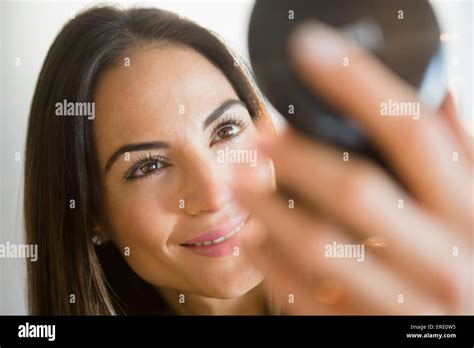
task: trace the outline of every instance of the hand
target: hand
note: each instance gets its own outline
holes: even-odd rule
[[[281,135],[266,134],[258,141],[259,155],[263,153],[272,158],[275,168],[278,190],[272,193],[251,185],[252,169],[241,169],[241,177],[235,184],[234,191],[242,205],[266,228],[267,236],[262,246],[244,245],[258,265],[267,271],[265,288],[284,313],[303,314],[446,314],[473,313],[473,230],[474,222],[473,191],[473,146],[458,124],[451,97],[447,97],[441,109],[437,111],[421,104],[421,117],[380,117],[380,104],[387,101],[418,102],[416,92],[365,51],[352,45],[332,30],[322,25],[306,25],[292,41],[291,52],[295,68],[308,87],[340,111],[356,120],[379,149],[402,181],[402,185],[369,159],[351,153],[348,161],[343,161],[343,151],[302,136],[287,128]],[[343,67],[343,57],[349,57],[350,67]],[[333,257],[338,250],[343,250],[342,257]]]

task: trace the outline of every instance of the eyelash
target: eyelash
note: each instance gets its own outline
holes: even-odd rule
[[[246,128],[248,124],[244,121],[236,117],[231,115],[224,118],[216,127],[214,131],[212,132],[211,137],[217,134],[220,130],[226,126],[230,125],[234,125],[241,128],[239,132],[235,135],[229,138],[225,139],[223,139],[212,144],[219,143],[223,143],[233,141],[237,139],[242,133]]]
[[[124,180],[128,181],[132,181],[147,178],[149,178],[153,175],[158,174],[168,165],[166,162],[164,157],[157,155],[153,155],[152,153],[148,153],[142,157],[138,157],[138,162],[129,170],[124,174]],[[224,143],[236,140],[247,127],[247,123],[233,116],[228,116],[221,121],[212,133],[211,136],[216,135],[220,130],[226,126],[230,125],[234,125],[241,128],[239,132],[233,136],[213,143],[212,145],[216,143]],[[152,172],[148,174],[144,174],[139,176],[132,176],[133,173],[146,163],[159,162],[163,166],[159,169],[157,169]]]
[[[152,175],[160,173],[168,165],[166,162],[164,157],[158,155],[154,155],[150,153],[148,153],[143,156],[138,158],[138,162],[129,170],[126,173],[124,177],[125,180],[130,181],[142,179],[151,177]],[[160,162],[161,168],[155,170],[151,173],[138,176],[132,176],[133,173],[145,164],[154,162]]]

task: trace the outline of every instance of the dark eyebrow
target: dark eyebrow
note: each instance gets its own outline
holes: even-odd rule
[[[117,150],[110,157],[105,166],[105,172],[108,172],[113,164],[119,157],[121,155],[127,152],[131,152],[144,150],[165,148],[169,148],[169,144],[161,141],[154,142],[132,144],[128,144],[121,147]],[[241,105],[246,108],[246,104],[240,100],[234,99],[229,99],[223,103],[209,115],[203,123],[203,129],[205,129],[211,125],[215,120],[221,116],[231,107],[235,105]]]
[[[216,119],[223,115],[225,111],[226,111],[231,107],[235,105],[241,105],[246,108],[247,108],[246,104],[243,101],[235,99],[231,99],[224,102],[215,110],[209,115],[203,123],[203,129],[205,129],[211,125]]]
[[[105,168],[105,172],[107,172],[118,158],[121,155],[127,152],[131,152],[145,150],[153,149],[168,148],[169,144],[159,141],[155,141],[157,142],[152,142],[132,144],[128,144],[121,147],[116,151],[111,156],[107,162]]]

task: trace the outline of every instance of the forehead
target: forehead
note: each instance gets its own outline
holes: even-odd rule
[[[95,92],[96,114],[94,128],[98,143],[105,139],[109,142],[113,142],[116,146],[139,139],[149,138],[154,140],[161,135],[163,141],[178,128],[196,126],[223,101],[230,98],[237,98],[237,95],[224,73],[199,53],[188,47],[172,45],[142,47],[123,57],[113,66],[105,71],[99,80]],[[124,64],[124,58],[129,58],[129,67]]]

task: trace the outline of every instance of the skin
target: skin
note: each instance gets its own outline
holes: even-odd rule
[[[125,258],[136,272],[159,289],[179,313],[242,313],[246,305],[256,314],[258,298],[262,296],[275,298],[275,312],[302,314],[435,314],[472,313],[473,208],[472,193],[467,188],[472,187],[473,148],[458,125],[452,102],[448,95],[440,111],[422,106],[420,120],[380,117],[379,104],[387,100],[416,101],[416,93],[365,52],[351,45],[329,29],[320,27],[303,30],[294,39],[290,48],[294,66],[310,89],[359,122],[399,175],[407,191],[375,163],[351,153],[349,162],[343,162],[341,151],[325,144],[305,138],[288,129],[278,136],[260,130],[264,135],[257,143],[261,168],[215,166],[215,154],[201,133],[202,113],[208,113],[233,93],[218,76],[222,76],[197,55],[177,50],[141,51],[132,56],[133,71],[116,66],[104,75],[98,88],[96,134],[100,162],[103,166],[115,148],[129,142],[162,138],[174,144],[164,155],[172,158],[173,165],[167,174],[129,185],[120,181],[127,164],[123,161],[104,176],[111,239],[121,248],[131,245],[132,255]],[[241,244],[252,260],[232,259],[217,262],[181,252],[175,245],[189,236],[189,226],[208,226],[240,209],[251,211],[253,227]],[[324,258],[324,246],[333,243],[366,243],[367,253],[364,263],[350,258],[332,259]],[[190,292],[191,303],[178,308],[176,298],[179,288]],[[275,166],[277,183],[285,187],[285,195],[272,186],[270,157]],[[177,211],[177,201],[184,197],[188,203],[185,211]],[[187,116],[177,115],[177,104],[186,104]],[[343,57],[350,57],[350,69],[342,68]],[[295,201],[295,209],[288,209],[288,193]],[[459,153],[459,161],[452,162],[453,151]],[[396,207],[399,199],[405,201],[403,210]],[[250,136],[244,146],[254,146]],[[459,247],[458,255],[453,255],[453,247]],[[401,293],[404,303],[397,302]]]
[[[224,74],[204,57],[190,48],[168,44],[157,44],[137,48],[123,56],[130,57],[131,67],[123,67],[121,59],[101,76],[95,92],[96,116],[94,123],[94,136],[105,195],[106,223],[99,227],[102,238],[111,240],[122,252],[129,248],[131,255],[123,257],[131,268],[143,279],[155,286],[172,308],[180,314],[257,314],[260,310],[260,286],[265,275],[240,254],[212,257],[199,255],[180,245],[186,241],[247,212],[237,205],[229,183],[234,180],[235,168],[249,164],[217,163],[217,151],[226,147],[233,149],[249,149],[257,130],[245,106],[235,104],[203,131],[203,124],[207,117],[225,101],[239,98]],[[106,171],[105,166],[114,152],[125,144],[164,141],[170,145],[166,148],[136,151],[123,154]],[[274,185],[273,167],[270,160],[257,161],[258,184],[267,187]],[[251,216],[238,236],[243,243],[257,241],[262,230]],[[135,168],[138,161],[147,155],[162,156],[163,160],[150,159],[145,167]],[[223,124],[231,116],[238,120],[242,125]],[[180,293],[185,294],[185,304],[178,303]],[[224,126],[231,134],[217,132]],[[141,178],[130,180],[130,173]],[[180,209],[180,199],[186,204]]]
[[[354,314],[473,314],[473,242],[474,210],[472,197],[474,153],[471,140],[459,126],[451,97],[447,96],[439,111],[422,105],[421,119],[380,117],[379,104],[385,100],[417,101],[416,92],[364,51],[352,45],[328,27],[308,24],[293,36],[290,47],[294,66],[309,88],[358,122],[386,157],[408,191],[377,165],[368,159],[351,154],[349,162],[344,162],[341,150],[303,137],[288,129],[279,135],[268,134],[259,141],[259,149],[273,159],[278,183],[295,201],[295,210],[288,209],[287,196],[250,185],[252,170],[241,170],[241,176],[234,183],[234,191],[243,205],[271,231],[259,248],[253,251],[253,260],[268,272],[266,280],[276,291],[275,295],[285,313]],[[324,258],[325,245],[333,243],[366,244],[366,260],[360,263],[354,258]],[[350,57],[350,68],[342,67],[343,57]],[[279,255],[278,259],[267,256],[269,250]],[[294,304],[287,301],[290,292],[295,298]],[[399,199],[404,201],[403,209],[396,207]],[[458,161],[452,161],[454,151],[458,153]],[[306,277],[294,277],[303,271]],[[403,294],[403,303],[399,302],[399,294]]]

